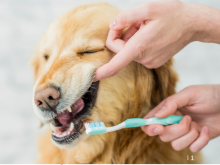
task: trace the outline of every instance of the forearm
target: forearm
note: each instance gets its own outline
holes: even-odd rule
[[[189,10],[191,10],[192,11],[188,13],[191,15],[193,21],[192,25],[195,32],[194,35],[194,39],[192,40],[197,41],[206,42],[219,43],[220,45],[220,10],[207,6],[191,4],[185,4],[189,6]]]

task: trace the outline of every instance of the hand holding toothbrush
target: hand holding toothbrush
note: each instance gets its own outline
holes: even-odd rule
[[[184,115],[185,115],[179,124],[172,125],[164,127],[158,124],[146,126],[142,126],[142,130],[147,134],[151,136],[159,135],[161,140],[165,142],[169,142],[170,141],[174,149],[179,151],[187,147],[193,152],[197,152],[203,148],[207,144],[209,140],[220,135],[220,85],[201,85],[199,86],[192,86],[188,87],[181,91],[169,97],[163,101],[156,107],[145,116],[146,119],[152,117],[163,118],[174,114],[177,110]]]

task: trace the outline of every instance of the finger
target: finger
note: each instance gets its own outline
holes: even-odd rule
[[[129,53],[125,53],[127,52],[127,49],[122,49],[119,53],[112,58],[110,62],[104,65],[97,69],[95,75],[94,82],[105,78],[114,76],[115,75],[122,69],[127,65],[133,60],[133,58]]]
[[[123,30],[110,30],[108,34],[108,36],[106,42],[106,47],[112,51],[116,53],[118,53],[124,46],[126,42],[121,39],[122,31]]]
[[[131,39],[127,42],[126,43],[122,50],[115,55],[110,61],[110,62],[104,65],[96,70],[95,77],[93,81],[97,81],[105,78],[113,76],[130,63],[136,57],[139,52],[140,54],[140,50],[138,50],[141,44],[145,44],[143,41],[143,32],[139,32],[139,31],[133,35],[132,39]],[[137,45],[137,43],[139,43],[139,47],[133,45]],[[143,48],[144,46],[144,45],[140,47]],[[142,49],[142,53],[143,55],[143,51]]]
[[[142,22],[139,22],[132,25],[132,26],[128,28],[122,38],[121,40],[122,32],[122,30],[111,30],[110,28],[106,42],[106,47],[112,51],[116,53],[117,53],[123,48],[125,44],[130,38],[131,37],[137,32],[140,27],[141,23]]]
[[[147,135],[152,136],[159,135],[163,133],[164,131],[164,127],[163,126],[158,124],[153,124],[155,125],[151,125],[147,126],[147,125],[141,127],[141,128]]]
[[[122,40],[124,40],[126,42],[138,31],[141,25],[141,22],[137,22],[139,23],[136,23],[130,26],[126,31],[122,38]]]
[[[201,149],[207,145],[210,139],[209,134],[208,135],[209,130],[208,127],[206,127],[206,126],[202,128],[199,138],[194,142],[190,145],[189,149],[193,152],[197,152],[201,150]]]
[[[127,42],[121,51],[114,56],[110,61],[110,62],[104,65],[96,70],[95,77],[93,81],[97,81],[105,78],[113,76],[119,72],[122,69],[126,66],[133,60],[134,60],[134,57],[137,52],[136,48],[134,48],[134,45],[138,42],[140,42],[140,38],[141,34],[137,35],[138,32],[137,32],[132,39]]]
[[[183,90],[169,97],[163,101],[163,104],[159,104],[155,109],[157,110],[157,113],[155,115],[156,117],[161,118],[167,117],[174,113],[177,109],[182,107],[188,105],[193,94],[192,95],[192,91],[183,89],[185,90]]]
[[[149,14],[147,7],[146,9],[147,4],[147,2],[145,5],[141,5],[131,9],[124,11],[120,12],[115,18],[112,22],[111,20],[110,26],[109,24],[110,29],[115,30],[124,29],[126,27],[130,26],[135,23],[143,21],[150,17]]]
[[[178,151],[182,150],[187,147],[191,144],[198,138],[199,134],[197,127],[197,125],[194,121],[193,123],[192,121],[190,131],[185,135],[171,142],[172,146],[174,149],[174,150]]]
[[[191,117],[189,116],[184,116],[182,120],[181,120],[179,124],[175,124],[170,126],[166,126],[163,134],[160,135],[160,139],[165,142],[173,141],[174,140],[183,136],[188,133],[190,129]]]

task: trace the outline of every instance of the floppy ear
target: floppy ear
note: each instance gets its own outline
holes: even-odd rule
[[[169,61],[159,68],[155,69],[148,69],[144,66],[138,63],[136,63],[134,68],[135,70],[135,84],[136,88],[135,89],[137,94],[139,95],[138,100],[140,102],[142,102],[146,104],[146,108],[147,107],[151,108],[149,110],[153,108],[157,105],[164,99],[169,96],[175,93],[175,86],[178,79],[176,72],[174,71],[172,66],[173,62],[173,59],[169,60]]]
[[[175,89],[176,83],[178,79],[177,73],[174,71],[173,66],[173,59],[171,59],[162,66],[156,69],[154,69],[152,70],[154,81],[154,90],[152,94],[152,103],[157,105],[158,104],[163,100],[169,96],[175,93]]]

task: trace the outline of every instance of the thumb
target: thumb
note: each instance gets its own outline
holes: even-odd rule
[[[188,105],[190,101],[191,97],[191,91],[185,89],[167,98],[160,104],[152,110],[152,111],[156,112],[155,117],[162,118],[167,117],[173,114],[177,109]]]

